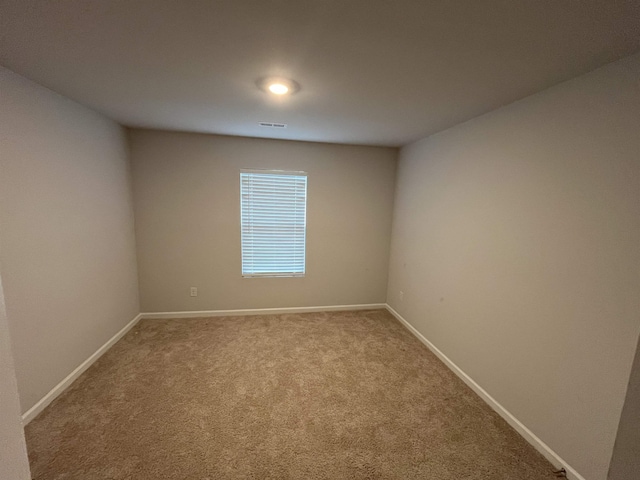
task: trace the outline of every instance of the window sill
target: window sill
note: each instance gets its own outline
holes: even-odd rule
[[[263,274],[243,274],[241,278],[300,278],[305,277],[305,274],[284,273],[282,274],[267,273]]]

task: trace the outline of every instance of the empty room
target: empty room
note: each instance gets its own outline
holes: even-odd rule
[[[244,479],[409,480],[640,480],[640,3],[636,0],[0,0],[0,480],[240,480]]]

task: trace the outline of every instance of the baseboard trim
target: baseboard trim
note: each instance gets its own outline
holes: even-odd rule
[[[141,319],[203,318],[206,317],[231,316],[262,315],[271,314],[301,313],[310,312],[335,311],[369,310],[374,309],[384,309],[388,306],[384,303],[377,304],[340,305],[328,306],[294,307],[275,308],[253,309],[221,310],[197,311],[159,312],[153,312],[141,313]]]
[[[22,415],[23,425],[26,425],[40,413],[54,400],[60,395],[84,372],[94,363],[110,348],[138,323],[143,315],[139,314],[134,318],[110,339],[88,358],[75,369],[49,392],[39,401]]]
[[[23,426],[31,421],[62,393],[85,371],[142,319],[192,318],[220,316],[234,316],[270,314],[316,312],[325,311],[342,311],[376,309],[383,309],[387,307],[385,303],[377,304],[346,305],[328,306],[298,307],[255,309],[203,311],[169,312],[160,312],[140,313],[59,383],[33,406],[22,415]]]
[[[581,475],[504,407],[469,376],[440,350],[434,345],[388,304],[386,304],[386,309],[399,321],[451,370],[513,428],[539,452],[557,468],[565,468],[568,478],[572,480],[586,480]]]
[[[477,383],[388,304],[362,304],[356,305],[319,306],[229,310],[166,312],[156,312],[140,313],[51,390],[39,401],[21,416],[25,426],[47,407],[54,400],[61,394],[83,373],[142,319],[195,318],[204,317],[294,313],[330,311],[345,311],[379,309],[386,309],[432,352],[513,428],[538,451],[554,465],[558,468],[562,467],[566,469],[568,478],[572,480],[586,480],[582,476]]]

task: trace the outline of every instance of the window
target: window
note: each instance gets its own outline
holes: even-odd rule
[[[305,272],[306,204],[307,174],[303,172],[242,170],[240,174],[241,194],[241,229],[242,275],[246,277],[267,276],[272,277],[283,276],[304,276]]]

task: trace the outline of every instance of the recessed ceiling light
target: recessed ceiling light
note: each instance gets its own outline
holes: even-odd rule
[[[280,96],[290,94],[296,93],[300,88],[299,84],[293,80],[281,77],[266,77],[261,79],[257,83],[258,87],[265,92]]]
[[[281,83],[273,83],[268,86],[268,89],[273,93],[278,95],[282,95],[288,93],[289,91],[289,87]]]

